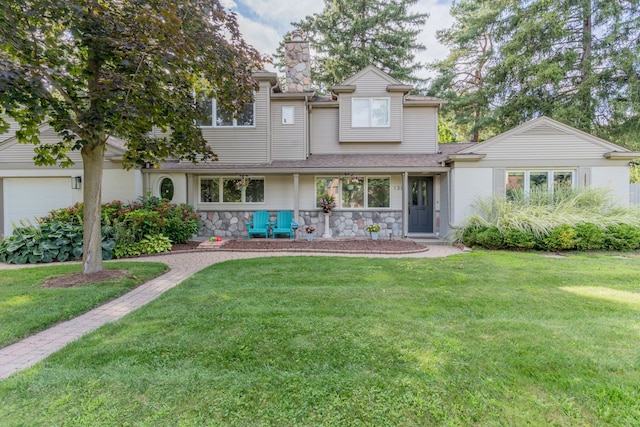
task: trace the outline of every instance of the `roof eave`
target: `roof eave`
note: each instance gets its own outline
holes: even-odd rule
[[[640,152],[621,152],[614,151],[606,153],[605,152],[604,156],[606,159],[615,160],[627,160],[629,161],[640,158]]]

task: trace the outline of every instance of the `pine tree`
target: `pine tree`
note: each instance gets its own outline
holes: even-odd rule
[[[640,129],[639,77],[640,71],[640,0],[617,1],[613,0],[533,0],[529,1],[507,0],[492,2],[481,0],[464,0],[455,3],[452,10],[456,19],[454,26],[439,36],[452,49],[448,59],[437,64],[439,76],[431,91],[450,100],[448,110],[458,124],[470,123],[492,134],[506,130],[537,116],[546,115],[586,131],[622,144],[634,140]],[[491,49],[474,49],[470,42],[479,43],[486,35],[490,35]],[[479,78],[464,80],[458,70],[466,70]],[[483,10],[490,10],[491,19],[483,20]],[[449,94],[444,89],[449,81],[453,90]]]
[[[496,60],[493,41],[497,38],[496,18],[500,15],[504,1],[495,1],[489,2],[473,0],[462,0],[452,6],[451,13],[455,20],[453,28],[437,31],[437,39],[451,50],[449,54],[444,60],[436,62],[430,66],[438,73],[430,88],[430,94],[448,99],[449,103],[443,108],[442,115],[449,118],[465,140],[476,142],[481,141],[481,131],[491,125],[492,121],[490,114],[491,87],[487,87],[486,82],[492,66],[495,66]]]

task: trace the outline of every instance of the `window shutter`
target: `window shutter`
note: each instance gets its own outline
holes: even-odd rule
[[[506,197],[506,168],[493,168],[493,194],[497,196]]]
[[[589,167],[579,167],[578,170],[578,174],[577,187],[586,188],[590,187],[591,185],[591,168]]]

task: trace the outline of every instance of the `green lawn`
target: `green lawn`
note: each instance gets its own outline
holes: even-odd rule
[[[330,426],[495,425],[524,426],[640,425],[640,259],[635,255],[571,255],[565,258],[553,258],[542,255],[476,251],[442,259],[386,259],[302,257],[243,260],[214,265],[173,289],[144,308],[77,341],[31,369],[0,382],[0,426],[28,425],[91,426]]]
[[[81,264],[53,265],[0,271],[0,348],[62,321],[70,319],[121,295],[135,287],[165,272],[167,268],[164,264],[148,263],[119,262],[105,264],[105,269],[121,269],[129,271],[125,278],[99,284],[90,284],[69,288],[48,289],[41,286],[47,278],[81,271]]]

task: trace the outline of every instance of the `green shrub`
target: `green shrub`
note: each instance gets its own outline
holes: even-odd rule
[[[553,229],[549,235],[545,238],[543,240],[544,249],[551,251],[570,250],[576,248],[576,232],[570,225],[562,225]]]
[[[607,249],[611,250],[624,251],[634,250],[640,248],[640,229],[628,224],[616,224],[608,227],[604,244]]]
[[[515,229],[508,229],[504,235],[504,243],[507,248],[519,250],[526,250],[533,249],[536,245],[536,239],[532,232],[525,232]]]
[[[605,240],[605,230],[602,228],[592,223],[584,223],[578,225],[575,227],[576,249],[582,251],[589,251],[600,250],[604,248]]]
[[[142,240],[135,242],[119,242],[117,243],[113,252],[115,258],[123,258],[139,256],[145,254],[152,254],[166,252],[170,250],[172,246],[171,241],[165,236],[158,234],[156,235],[146,235]]]
[[[156,234],[164,225],[164,220],[157,211],[152,211],[144,209],[138,209],[126,213],[121,221],[122,225],[133,235],[136,241],[141,240],[145,236],[151,234]]]
[[[502,234],[500,230],[496,227],[490,227],[478,233],[476,238],[478,244],[488,249],[499,249],[503,248],[504,244],[504,239]]]
[[[0,261],[10,263],[20,264],[31,263],[47,263],[55,261],[63,261],[81,259],[83,252],[83,233],[82,226],[58,221],[53,221],[32,226],[15,228],[12,235],[0,242]],[[105,235],[102,242],[103,252],[103,259],[110,259],[112,255],[111,251],[115,245],[115,241],[112,236]]]
[[[173,243],[185,243],[194,235],[198,232],[202,225],[202,222],[191,205],[183,204],[177,205],[173,205],[166,202],[161,203],[170,207],[166,212],[164,226],[160,229],[161,234],[168,237]]]
[[[462,232],[460,241],[466,246],[471,247],[478,245],[478,235],[487,229],[487,227],[477,226],[472,226],[464,228]]]
[[[77,203],[71,206],[50,211],[47,216],[43,217],[39,220],[41,223],[56,222],[61,222],[70,224],[81,225],[83,224],[83,203]]]
[[[160,235],[148,235],[143,238],[139,243],[143,253],[146,254],[152,254],[166,252],[171,250],[172,246],[171,240],[167,237],[163,235],[159,234]]]

